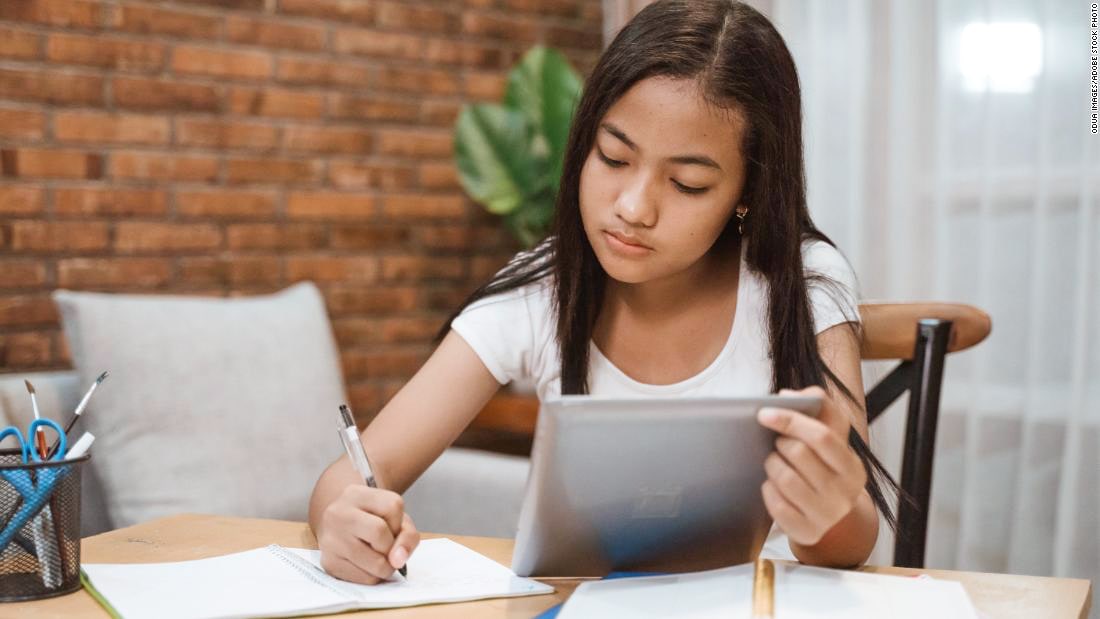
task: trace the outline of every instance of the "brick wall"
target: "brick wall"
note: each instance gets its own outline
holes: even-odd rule
[[[460,192],[451,158],[451,127],[463,101],[500,99],[507,70],[532,43],[543,42],[563,50],[583,73],[590,69],[600,48],[600,0],[218,0],[171,2],[0,0],[0,372],[70,367],[70,359],[49,294],[54,288],[113,291],[229,295],[268,292],[307,278],[322,286],[341,349],[352,402],[362,415],[375,411],[428,355],[432,334],[465,294],[502,264],[516,248],[501,226]]]

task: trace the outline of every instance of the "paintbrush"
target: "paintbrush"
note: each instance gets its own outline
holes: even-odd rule
[[[91,397],[98,387],[108,376],[108,372],[105,371],[95,380],[78,404],[71,418],[65,427],[65,433],[67,437],[70,434],[72,429],[80,418],[88,403]],[[60,436],[49,450],[48,458],[52,458],[58,448],[60,441]]]
[[[38,427],[33,438],[34,446],[40,458],[45,459],[48,451],[45,434],[41,427]],[[29,381],[25,379],[25,385],[27,390],[31,397],[33,413],[35,420],[39,420],[41,418],[36,396],[36,392],[34,387]]]

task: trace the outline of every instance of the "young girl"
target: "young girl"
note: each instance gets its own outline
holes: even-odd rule
[[[540,399],[559,394],[634,396],[752,396],[791,388],[825,398],[819,419],[777,409],[760,411],[759,422],[780,435],[764,466],[763,501],[796,558],[809,564],[841,566],[860,564],[869,554],[878,534],[878,512],[890,513],[879,484],[881,467],[867,449],[854,276],[846,261],[812,222],[805,202],[799,85],[793,60],[774,26],[749,6],[728,0],[661,0],[641,11],[613,40],[586,83],[567,146],[553,232],[540,246],[520,255],[473,295],[447,325],[437,350],[364,431],[362,438],[384,490],[366,488],[345,457],[330,466],[319,479],[310,502],[310,520],[329,573],[352,582],[375,583],[388,578],[413,552],[420,538],[399,497],[460,433],[501,385],[520,377],[534,378]]]

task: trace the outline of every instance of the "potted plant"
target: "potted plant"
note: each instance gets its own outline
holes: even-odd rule
[[[560,52],[537,45],[527,52],[509,74],[505,96],[502,104],[486,103],[469,104],[463,107],[455,125],[454,154],[460,182],[468,195],[491,212],[499,215],[523,247],[531,247],[546,236],[551,222],[562,169],[563,154],[582,85],[581,78]]]

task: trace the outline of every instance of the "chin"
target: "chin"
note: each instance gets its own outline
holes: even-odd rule
[[[627,261],[611,256],[604,256],[597,253],[597,259],[604,270],[610,278],[625,284],[638,284],[648,282],[656,277],[652,266],[634,261]]]

